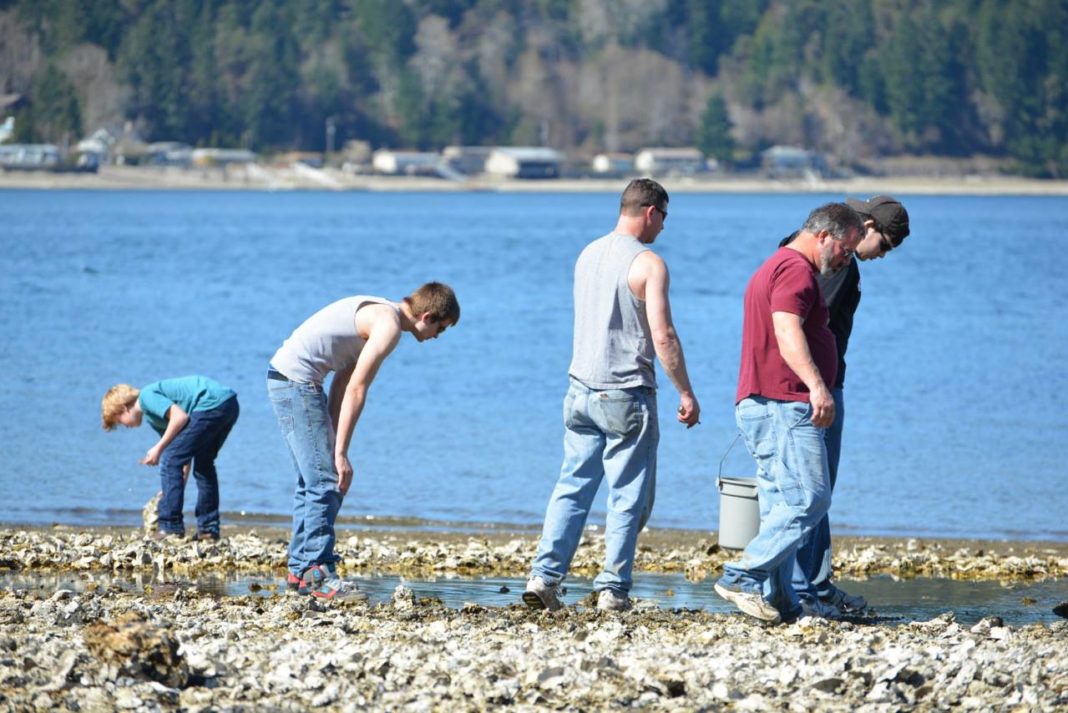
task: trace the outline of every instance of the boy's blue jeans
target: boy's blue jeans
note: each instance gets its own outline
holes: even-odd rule
[[[820,597],[829,596],[835,589],[831,581],[833,573],[831,539],[829,521],[829,516],[825,515],[820,521],[805,544],[799,548],[796,556],[797,564],[793,574],[793,585],[795,590],[802,591],[808,584]],[[843,389],[839,388],[832,391],[836,409],[834,423],[824,431],[828,458],[830,488],[833,493],[836,483],[845,413]]]
[[[284,439],[289,450],[297,476],[293,505],[293,522],[288,561],[288,569],[298,577],[311,565],[321,564],[334,572],[338,558],[334,551],[336,539],[334,525],[344,497],[338,489],[338,477],[334,463],[335,431],[327,408],[327,399],[322,386],[267,378],[268,393]]]
[[[643,387],[617,390],[593,390],[573,379],[564,401],[564,458],[560,475],[549,501],[537,554],[531,571],[550,585],[558,584],[566,575],[580,540],[589,511],[602,479],[607,478],[609,487],[605,532],[606,555],[604,568],[594,581],[595,590],[610,588],[623,593],[629,592],[632,582],[632,571],[638,534],[650,516],[655,488],[656,455],[659,438],[655,389]]]
[[[787,617],[799,609],[799,600],[791,581],[798,549],[825,515],[830,505],[830,490],[827,455],[823,430],[812,425],[810,404],[803,402],[787,402],[749,396],[736,406],[736,422],[757,465],[757,482],[761,511],[759,534],[747,545],[739,561],[726,564],[720,583],[728,587],[759,593]]]
[[[220,530],[219,501],[219,489],[215,460],[239,415],[239,404],[235,395],[212,410],[190,412],[188,422],[164,451],[160,460],[160,468],[162,496],[158,507],[160,531],[169,534],[184,535],[185,530],[182,513],[184,502],[185,479],[183,473],[184,466],[191,463],[192,475],[197,485],[198,494],[195,509],[198,532],[218,534]]]

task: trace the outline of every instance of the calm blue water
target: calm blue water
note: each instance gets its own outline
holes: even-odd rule
[[[294,477],[265,394],[263,374],[268,358],[293,328],[320,306],[351,293],[398,297],[431,278],[454,286],[464,309],[459,326],[434,343],[404,339],[375,382],[351,450],[357,478],[341,514],[414,517],[455,522],[539,523],[561,458],[561,405],[570,353],[570,281],[573,262],[582,246],[615,225],[617,194],[281,193],[0,191],[0,332],[5,336],[0,352],[0,523],[138,523],[141,505],[159,488],[157,472],[136,463],[155,439],[149,428],[107,433],[100,428],[99,401],[108,386],[200,372],[238,390],[242,416],[219,460],[226,511],[286,516]],[[906,196],[914,233],[890,258],[862,266],[864,295],[850,348],[846,435],[831,524],[840,533],[1068,540],[1066,470],[1068,439],[1067,198]],[[673,423],[674,391],[661,379],[662,436],[657,503],[651,527],[717,528],[716,468],[734,433],[732,404],[737,372],[742,292],[751,272],[815,205],[841,196],[676,194],[658,249],[671,266],[673,311],[703,412],[702,424],[689,432]],[[739,445],[722,466],[724,475],[751,475],[752,463]]]

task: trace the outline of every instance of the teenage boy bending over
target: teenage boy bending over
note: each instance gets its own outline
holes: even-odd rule
[[[348,452],[370,386],[385,358],[395,349],[403,331],[411,334],[420,342],[437,337],[460,319],[460,308],[452,288],[432,281],[398,302],[362,295],[344,298],[321,309],[302,323],[273,355],[267,373],[267,389],[296,470],[293,525],[289,551],[287,584],[301,593],[325,599],[360,594],[351,583],[343,583],[336,571],[334,522],[354,475]],[[329,373],[335,374],[328,392],[323,387]]]

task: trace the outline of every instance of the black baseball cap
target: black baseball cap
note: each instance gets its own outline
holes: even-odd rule
[[[889,239],[894,247],[898,247],[910,233],[908,213],[902,204],[893,197],[885,195],[878,195],[865,200],[847,198],[845,202],[857,212],[874,220],[877,229]]]

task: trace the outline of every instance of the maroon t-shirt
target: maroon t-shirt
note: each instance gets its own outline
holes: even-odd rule
[[[741,360],[736,403],[751,395],[758,395],[775,400],[809,402],[809,389],[786,363],[779,350],[772,317],[773,312],[787,312],[801,316],[803,330],[813,359],[829,389],[835,384],[837,368],[837,349],[834,337],[828,326],[829,312],[817,281],[817,272],[812,264],[796,250],[784,246],[771,256],[753,275],[745,291]]]

